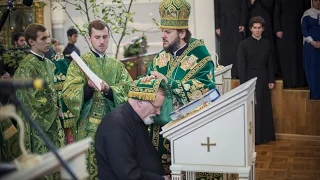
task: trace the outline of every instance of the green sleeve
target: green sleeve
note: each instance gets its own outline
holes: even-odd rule
[[[189,102],[198,98],[203,94],[204,94],[215,87],[214,70],[214,66],[212,62],[213,61],[209,61],[199,70],[198,70],[194,77],[187,80],[181,79],[183,80],[174,80],[170,78],[168,80],[168,84],[171,85],[171,89],[173,90],[173,94]]]
[[[126,70],[124,65],[120,62],[118,64],[118,69],[116,73],[117,74],[116,81],[114,84],[110,85],[111,90],[112,88],[113,96],[113,102],[115,107],[116,107],[122,104],[127,101],[127,100],[129,89],[133,81],[130,75],[127,70]],[[110,105],[110,102],[109,103]]]
[[[84,102],[84,86],[86,82],[85,74],[81,71],[78,65],[73,61],[72,61],[68,69],[66,79],[63,86],[62,93],[62,97],[63,101],[62,106],[62,111],[65,111],[64,115],[71,113],[73,117],[68,120],[69,122],[66,128],[71,127],[73,126],[73,122],[79,118]]]
[[[2,133],[3,141],[1,145],[2,147],[1,155],[2,161],[6,162],[10,162],[17,158],[22,154],[19,145],[19,133],[14,125],[10,119],[5,119],[7,120],[2,120],[0,123],[0,128]]]

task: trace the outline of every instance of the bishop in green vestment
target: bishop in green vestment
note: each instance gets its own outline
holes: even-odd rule
[[[63,92],[62,96],[64,101],[71,113],[75,116],[73,123],[69,125],[73,131],[75,140],[80,140],[90,136],[94,139],[96,130],[102,119],[106,114],[119,105],[127,101],[127,96],[132,79],[122,63],[114,58],[107,56],[105,52],[107,48],[109,39],[109,31],[106,23],[100,20],[95,20],[89,24],[89,39],[92,45],[91,52],[84,53],[81,57],[89,68],[104,82],[100,83],[102,87],[101,91],[97,90],[91,81],[85,75],[77,64],[73,60],[71,63],[68,70],[66,79],[64,83]],[[87,162],[90,179],[98,179],[97,174],[97,163],[94,151],[94,142],[92,145],[87,155]]]
[[[159,10],[161,21],[161,26],[163,46],[164,49],[155,57],[148,70],[149,75],[145,77],[147,81],[150,78],[160,78],[166,81],[171,90],[171,94],[166,98],[160,116],[155,118],[155,124],[151,126],[150,131],[153,143],[160,153],[163,166],[168,173],[170,172],[171,159],[170,142],[162,137],[159,133],[161,131],[161,127],[170,121],[169,113],[190,102],[197,99],[204,94],[215,87],[214,69],[214,65],[210,55],[203,41],[201,40],[191,38],[191,34],[188,28],[188,20],[190,13],[191,6],[186,0],[164,0],[160,3]],[[221,179],[222,174],[197,173],[196,179],[206,180]]]
[[[31,90],[18,90],[16,94],[26,108],[30,113],[32,118],[42,129],[52,141],[57,149],[62,148],[65,144],[65,138],[62,126],[58,116],[58,96],[55,90],[54,85],[56,81],[54,77],[54,72],[55,66],[49,59],[44,58],[44,53],[48,51],[50,43],[50,37],[48,31],[43,25],[37,24],[31,24],[26,27],[25,33],[26,41],[30,45],[31,49],[30,53],[22,60],[14,75],[14,79],[18,79],[29,78],[33,79],[38,78],[45,80],[48,84],[45,88],[38,90],[35,89]],[[25,140],[27,149],[33,153],[38,154],[44,154],[50,151],[42,139],[36,131],[30,127],[30,125],[23,115],[19,112],[20,116],[24,119],[26,133]],[[56,174],[43,177],[43,179],[59,179],[59,173],[54,173]]]

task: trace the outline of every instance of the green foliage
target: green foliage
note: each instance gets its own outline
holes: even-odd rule
[[[4,64],[8,66],[9,67],[16,68],[20,65],[19,64],[24,58],[27,54],[26,50],[20,49],[8,49],[10,50],[6,50],[0,57],[0,61],[2,60]]]
[[[135,0],[130,0],[128,5],[124,4],[123,0],[112,0],[112,6],[107,6],[99,0],[83,0],[79,1],[71,0],[57,0],[56,2],[60,4],[61,8],[60,9],[64,11],[77,29],[79,30],[80,34],[86,38],[88,36],[88,32],[87,28],[92,19],[90,18],[96,19],[98,18],[104,20],[108,25],[110,31],[110,35],[111,39],[115,43],[117,47],[117,51],[115,55],[117,58],[120,47],[123,37],[129,35],[133,34],[136,30],[128,27],[127,26],[129,22],[134,22],[133,17],[135,13],[131,12],[131,8],[132,4]],[[66,11],[67,6],[73,6],[74,9],[78,11],[84,22],[84,26],[80,26],[73,21],[73,17]],[[115,36],[117,34],[121,36],[116,39]],[[55,6],[53,9],[57,9]],[[89,46],[89,42],[87,41],[87,42]]]
[[[152,22],[158,27],[160,28],[160,22],[159,22],[154,18],[152,18]]]
[[[146,53],[147,51],[147,40],[145,35],[144,35],[140,37],[136,37],[131,40],[128,44],[129,45],[124,46],[124,57],[127,57],[136,56],[140,54]]]

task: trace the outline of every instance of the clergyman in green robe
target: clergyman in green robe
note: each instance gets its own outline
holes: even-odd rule
[[[160,116],[155,118],[155,123],[151,126],[150,131],[153,143],[160,154],[163,166],[168,173],[170,173],[171,157],[171,153],[170,142],[161,135],[160,136],[161,127],[170,121],[169,114],[185,104],[197,99],[215,87],[214,69],[214,65],[210,55],[203,41],[197,39],[191,38],[191,34],[189,30],[188,21],[191,8],[190,4],[185,0],[164,0],[160,2],[159,9],[161,20],[161,26],[163,46],[164,49],[156,55],[148,70],[148,76],[144,77],[146,80],[154,78],[160,78],[166,81],[171,90],[171,94],[166,98]],[[196,180],[218,180],[222,179],[222,174],[202,173],[196,173]]]
[[[75,61],[71,61],[67,74],[63,89],[62,96],[65,103],[70,112],[74,115],[74,119],[73,123],[69,124],[73,132],[74,140],[80,140],[89,137],[94,138],[96,130],[102,119],[106,114],[116,107],[127,101],[127,94],[132,83],[132,79],[122,63],[122,62],[106,55],[106,50],[108,46],[109,38],[109,30],[106,23],[100,20],[95,20],[90,23],[88,28],[89,34],[89,40],[91,43],[92,47],[91,51],[84,54],[81,57],[85,63],[102,81],[101,86],[101,90],[97,90],[97,87],[87,77],[76,63]],[[90,175],[90,179],[98,179],[97,172],[98,174],[97,163],[95,158],[94,141],[87,155],[87,161],[88,171]]]
[[[22,60],[14,75],[14,79],[30,78],[32,79],[39,78],[44,80],[48,83],[45,88],[38,90],[33,89],[31,90],[18,90],[16,94],[26,108],[30,113],[32,118],[42,129],[52,141],[57,149],[65,146],[65,137],[61,123],[58,117],[58,96],[55,90],[54,85],[56,81],[54,77],[54,73],[55,65],[48,59],[44,58],[44,53],[48,51],[50,44],[50,37],[47,29],[42,24],[31,24],[26,27],[25,33],[26,41],[30,45],[31,49],[30,53]],[[25,138],[27,149],[33,153],[40,154],[44,154],[50,151],[42,139],[42,138],[30,125],[23,115],[19,113],[24,120],[25,124],[26,134]],[[45,176],[44,179],[59,179],[59,173],[52,174],[54,175]]]

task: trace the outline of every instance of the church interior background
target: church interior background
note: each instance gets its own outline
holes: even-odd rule
[[[319,123],[320,111],[320,100],[309,100],[309,90],[305,88],[295,89],[282,89],[282,80],[278,79],[272,92],[272,100],[274,119],[277,141],[261,145],[256,146],[257,155],[256,166],[256,180],[282,180],[286,179],[295,180],[313,180],[320,179],[320,127]],[[73,24],[66,14],[58,8],[52,11],[53,7],[60,6],[55,1],[45,0],[36,0],[31,8],[24,6],[17,0],[16,10],[12,11],[1,32],[1,42],[9,46],[12,33],[20,31],[28,24],[35,22],[46,25],[52,37],[58,39],[63,47],[68,44],[66,32]],[[159,20],[158,8],[160,0],[136,0],[132,6],[132,12],[135,12],[134,21],[130,26],[140,30],[129,36],[125,36],[122,42],[125,43],[135,36],[146,35],[148,44],[148,52],[146,57],[151,58],[162,48],[161,34],[159,29],[156,28],[152,18]],[[214,23],[214,5],[213,0],[188,0],[191,5],[190,26],[190,30],[193,36],[199,39],[203,39],[207,47],[210,52],[219,52],[219,42],[215,34]],[[81,26],[84,23],[78,11],[71,7],[67,10],[74,22]],[[83,36],[79,36],[76,46],[83,52],[87,52],[89,48]],[[133,78],[145,72],[145,68],[137,64],[129,71]],[[130,62],[137,63],[142,57],[125,58],[119,57],[124,62]],[[113,55],[116,51],[116,46],[110,41],[107,53]],[[5,9],[7,1],[1,0],[0,3],[1,13]],[[233,89],[239,85],[239,80],[231,80]],[[99,0],[107,5],[111,5],[111,0]],[[130,1],[124,1],[125,4]]]

